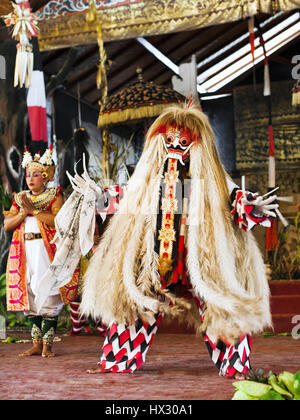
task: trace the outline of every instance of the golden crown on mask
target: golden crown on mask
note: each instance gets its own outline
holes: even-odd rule
[[[43,177],[44,183],[46,183],[53,180],[56,167],[52,159],[53,150],[51,145],[47,149],[41,157],[40,153],[36,153],[33,158],[25,145],[25,151],[23,157],[22,163],[22,167],[26,169],[30,168],[31,170],[35,170],[41,172]]]

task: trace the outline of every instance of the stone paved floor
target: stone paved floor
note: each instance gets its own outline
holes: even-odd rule
[[[218,376],[218,372],[208,356],[205,345],[202,340],[190,334],[172,334],[158,333],[148,354],[146,363],[135,374],[87,374],[86,369],[95,367],[104,338],[94,335],[83,335],[78,337],[60,336],[61,341],[55,342],[54,347],[57,356],[48,360],[38,356],[19,358],[17,354],[29,348],[30,343],[22,343],[0,344],[0,400],[36,399],[47,400],[186,400],[230,400],[233,395],[232,381]],[[266,373],[270,370],[279,373],[285,369],[294,373],[300,369],[300,339],[280,336],[263,338],[258,336],[253,338],[252,368],[263,367]]]

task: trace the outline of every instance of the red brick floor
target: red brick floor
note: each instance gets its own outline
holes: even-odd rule
[[[29,348],[30,343],[0,344],[0,400],[36,399],[47,400],[200,400],[230,400],[233,395],[232,381],[218,376],[218,371],[210,360],[202,339],[190,334],[172,334],[158,333],[148,354],[146,363],[135,374],[87,374],[85,370],[96,366],[104,339],[95,335],[90,336],[84,335],[78,337],[60,336],[61,341],[54,343],[55,358],[45,359],[39,356],[24,358],[17,357],[19,353]],[[270,370],[279,373],[285,369],[294,373],[300,369],[300,339],[282,336],[266,337],[253,337],[252,368],[263,367],[266,373]]]

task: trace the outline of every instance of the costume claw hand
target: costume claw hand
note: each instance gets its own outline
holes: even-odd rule
[[[271,222],[269,218],[272,217],[276,218],[279,214],[278,205],[275,201],[278,197],[276,195],[270,196],[266,199],[267,194],[263,196],[258,196],[257,193],[253,193],[242,189],[241,190],[237,190],[235,199],[232,205],[234,209],[230,212],[233,216],[235,222],[239,227],[245,231],[251,230],[254,226],[259,224],[266,227],[270,227]]]
[[[265,199],[261,196],[257,196],[259,197],[255,198],[254,199],[255,195],[250,194],[249,193],[247,197],[241,200],[243,205],[248,205],[255,206],[255,212],[258,213],[262,213],[268,216],[275,217],[276,217],[276,213],[271,210],[275,210],[279,208],[279,204],[274,204],[274,202],[277,198],[277,196],[276,195],[268,197],[268,198],[264,200]],[[252,201],[249,196],[253,197]]]
[[[88,189],[90,189],[96,194],[96,198],[98,199],[102,197],[104,192],[103,191],[101,187],[99,186],[90,178],[88,173],[86,167],[85,155],[83,153],[83,167],[84,171],[81,177],[76,170],[76,164],[74,167],[75,176],[73,177],[70,175],[68,171],[66,173],[74,190],[75,191],[81,194],[85,194],[86,193]]]
[[[73,190],[83,195],[87,186],[86,182],[81,178],[80,179],[79,175],[75,175],[75,177],[71,176],[69,172],[67,170],[66,173],[69,179],[72,186]]]
[[[84,171],[82,175],[82,177],[93,191],[96,193],[98,199],[102,197],[104,192],[103,193],[103,189],[100,186],[96,184],[96,182],[91,179],[86,168],[85,154],[83,154],[83,167]]]

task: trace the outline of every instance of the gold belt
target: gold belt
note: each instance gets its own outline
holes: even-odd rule
[[[24,239],[27,240],[42,239],[42,237],[41,233],[37,233],[27,232],[29,233],[24,233]]]

